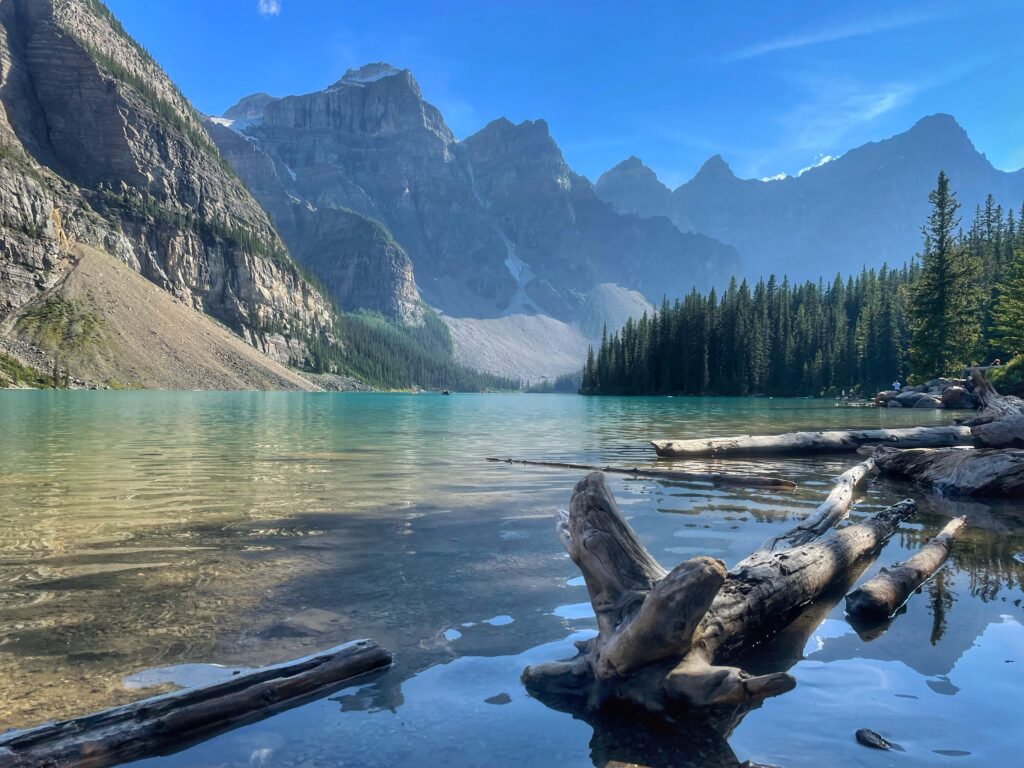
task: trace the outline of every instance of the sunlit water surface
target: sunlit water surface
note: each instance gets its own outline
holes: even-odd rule
[[[593,727],[527,697],[518,678],[525,664],[572,656],[572,641],[593,634],[594,623],[580,575],[556,541],[552,521],[581,472],[487,463],[491,455],[635,465],[654,462],[648,439],[826,427],[889,426],[947,422],[943,412],[839,408],[826,401],[664,398],[595,399],[539,395],[8,392],[0,395],[0,730],[77,714],[212,676],[208,663],[242,666],[283,660],[358,637],[372,637],[396,653],[396,666],[353,687],[151,763],[166,766],[462,765],[583,766],[631,757],[629,740],[612,725]],[[862,639],[844,619],[841,603],[815,606],[821,626],[781,639],[759,664],[792,669],[798,688],[750,712],[724,737],[699,724],[675,737],[653,734],[665,765],[729,765],[748,759],[787,766],[1017,765],[1024,746],[1017,705],[1024,682],[1022,606],[1024,511],[1015,503],[949,502],[912,486],[875,483],[853,519],[911,494],[922,506],[865,574],[905,557],[957,513],[971,516],[951,562],[883,633]],[[793,478],[801,487],[793,494],[610,477],[613,491],[645,544],[667,566],[699,553],[734,562],[818,503],[855,456],[733,462],[727,467]],[[854,742],[855,729],[874,728],[906,751],[876,753]]]

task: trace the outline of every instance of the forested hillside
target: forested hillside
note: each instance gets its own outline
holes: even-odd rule
[[[589,353],[582,377],[581,391],[586,394],[689,394],[805,396],[856,390],[863,396],[888,387],[892,381],[960,373],[958,368],[1024,353],[1020,329],[1024,324],[1024,230],[1013,210],[1004,213],[991,197],[975,214],[969,231],[959,230],[958,203],[942,173],[930,197],[934,210],[925,227],[923,251],[904,267],[864,270],[855,277],[797,284],[773,276],[754,285],[733,280],[723,295],[693,293],[671,305],[666,300],[654,314],[629,323],[619,332],[605,337],[597,351]]]

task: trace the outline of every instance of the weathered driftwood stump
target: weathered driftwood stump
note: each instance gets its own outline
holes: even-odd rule
[[[1024,498],[1024,449],[936,449],[896,450],[880,447],[874,454],[876,465],[883,475],[905,478],[928,485],[944,493],[962,495]]]
[[[1005,416],[1024,414],[1024,400],[1011,395],[1007,396],[999,394],[995,388],[980,369],[973,369],[970,376],[974,387],[974,391],[982,404],[978,412],[978,418],[991,420]]]
[[[763,436],[744,435],[733,437],[651,441],[659,457],[687,457],[710,456],[723,457],[757,455],[786,455],[808,453],[854,452],[864,445],[885,445],[904,448],[970,445],[972,440],[970,428],[966,426],[942,426],[893,429],[877,429],[834,431],[800,432]]]
[[[890,568],[882,568],[879,574],[846,596],[846,610],[851,617],[874,621],[882,621],[893,616],[917,589],[935,574],[948,558],[951,552],[955,535],[965,524],[965,517],[958,517],[949,522],[940,533],[911,558]]]
[[[576,709],[593,712],[611,701],[627,702],[660,713],[677,708],[751,703],[790,690],[796,683],[788,673],[752,675],[732,664],[744,650],[788,625],[801,608],[824,593],[866,557],[874,555],[902,521],[917,509],[909,499],[827,537],[783,550],[727,573],[724,563],[709,557],[691,558],[667,572],[645,549],[618,509],[601,473],[587,475],[575,488],[568,513],[560,512],[557,528],[562,543],[582,571],[597,619],[598,636],[580,644],[576,659],[527,667],[522,677],[530,692],[544,699],[574,700]]]

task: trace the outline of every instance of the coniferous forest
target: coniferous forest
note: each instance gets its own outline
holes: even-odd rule
[[[907,265],[861,271],[857,276],[797,284],[772,276],[753,285],[733,280],[720,295],[713,289],[705,295],[695,291],[671,304],[666,299],[654,313],[629,322],[618,332],[604,335],[599,348],[588,352],[580,389],[583,394],[620,395],[733,395],[820,396],[845,392],[868,396],[896,381],[905,382],[959,374],[964,366],[1006,360],[1024,352],[1024,212],[1003,211],[990,194],[984,206],[975,210],[970,229],[962,230],[959,206],[946,173],[941,173],[929,198],[933,210],[923,228],[923,248]]]

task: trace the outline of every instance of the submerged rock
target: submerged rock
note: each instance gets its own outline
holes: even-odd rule
[[[887,740],[879,734],[869,729],[859,729],[855,735],[857,741],[861,744],[868,747],[881,750],[892,750],[903,751],[902,747]]]

